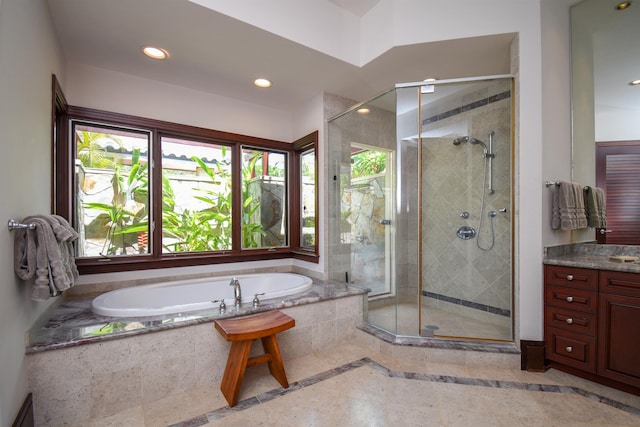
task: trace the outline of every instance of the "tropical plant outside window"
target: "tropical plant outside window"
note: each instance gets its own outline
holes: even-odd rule
[[[148,188],[149,172],[148,167],[149,133],[93,126],[76,122],[73,132],[76,144],[75,168],[76,178],[76,228],[81,236],[77,248],[78,256],[107,256],[141,254],[147,252],[147,246],[139,236],[148,235],[148,224],[149,202]],[[136,231],[130,231],[135,224]]]
[[[383,173],[386,168],[387,158],[387,154],[381,151],[363,150],[357,153],[351,155],[351,178],[357,178],[375,175]]]
[[[243,248],[272,247],[288,246],[286,212],[287,212],[286,153],[243,147],[242,151],[243,159],[242,184],[243,192],[243,225],[242,230]]]
[[[300,247],[311,247],[316,245],[316,236],[315,232],[316,226],[316,195],[315,186],[316,168],[315,150],[311,149],[301,154],[301,175],[300,177],[302,189],[301,210],[302,214],[301,225],[301,238]]]
[[[302,210],[304,205],[315,215],[315,204],[302,202],[304,190],[308,190],[311,198],[316,197],[315,167],[306,168],[310,188],[304,188],[299,179],[288,182],[289,177],[301,177],[302,154],[309,151],[314,161],[318,132],[314,132],[291,143],[73,106],[56,102],[53,147],[54,154],[52,212],[67,218],[79,232],[80,237],[76,242],[76,263],[81,274],[163,268],[290,257],[315,262],[319,259],[317,243],[303,248]],[[309,231],[312,238],[306,242],[317,240],[317,227]],[[56,84],[55,99],[65,99]]]
[[[150,248],[149,155],[150,137],[148,133],[85,124],[78,122],[74,124],[77,152],[76,181],[78,185],[76,209],[76,226],[81,236],[78,252],[79,257],[131,255],[150,253]],[[162,221],[162,253],[174,253],[230,250],[232,246],[232,166],[231,149],[227,146],[169,137],[161,137]],[[286,207],[286,153],[242,147],[242,249],[287,246]]]
[[[164,253],[180,252],[218,251],[232,249],[232,206],[231,191],[232,181],[231,150],[223,145],[204,144],[184,139],[161,137],[162,159],[162,247]]]

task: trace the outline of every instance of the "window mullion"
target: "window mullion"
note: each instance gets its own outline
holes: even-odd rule
[[[163,230],[162,221],[162,199],[163,195],[162,176],[162,151],[160,147],[161,135],[157,129],[152,131],[150,145],[151,157],[151,169],[149,190],[151,213],[149,216],[152,222],[150,231],[151,233],[151,239],[152,256],[155,258],[160,258],[162,254],[162,234]]]
[[[242,250],[242,216],[243,212],[242,205],[242,149],[242,145],[238,143],[233,146],[232,153],[232,238],[232,249],[234,252]]]

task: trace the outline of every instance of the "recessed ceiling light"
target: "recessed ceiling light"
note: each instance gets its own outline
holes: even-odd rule
[[[423,81],[425,82],[433,82],[437,80],[436,78],[428,78]]]
[[[359,109],[356,111],[360,114],[367,114],[371,111],[367,108],[363,108],[365,107]]]
[[[636,86],[640,85],[640,79],[638,80],[634,80],[628,83],[628,84],[632,86]]]
[[[142,48],[143,53],[147,56],[153,59],[157,59],[160,60],[165,59],[169,57],[169,53],[165,50],[164,49],[151,46],[146,46]]]
[[[259,78],[255,80],[254,83],[257,87],[266,88],[270,87],[271,86],[271,82],[268,80],[263,78]]]
[[[631,1],[625,1],[618,4],[617,3],[616,10],[624,10],[630,7],[632,3]]]

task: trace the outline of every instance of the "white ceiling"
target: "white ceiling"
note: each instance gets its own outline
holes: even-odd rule
[[[515,34],[505,34],[396,47],[389,50],[363,67],[353,65],[186,0],[49,0],[50,12],[67,62],[85,64],[285,110],[292,110],[323,91],[359,101],[364,101],[400,82],[420,81],[428,77],[444,79],[509,73],[509,48]],[[362,16],[380,0],[322,0],[331,2],[358,16]],[[166,62],[145,58],[140,52],[141,45],[158,45],[170,51],[171,57]],[[256,77],[268,77],[274,85],[267,90],[255,88],[252,83]]]
[[[367,13],[371,9],[377,4],[378,4],[380,0],[329,0],[330,2],[335,4],[340,7],[360,17]]]

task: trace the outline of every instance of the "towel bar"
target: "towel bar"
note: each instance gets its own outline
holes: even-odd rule
[[[9,231],[13,231],[17,229],[23,229],[27,228],[29,229],[33,229],[37,228],[35,223],[30,223],[26,224],[20,223],[12,219],[11,218],[8,222],[8,227]]]
[[[560,181],[545,181],[545,186],[548,187],[554,186],[558,186],[560,185]]]

